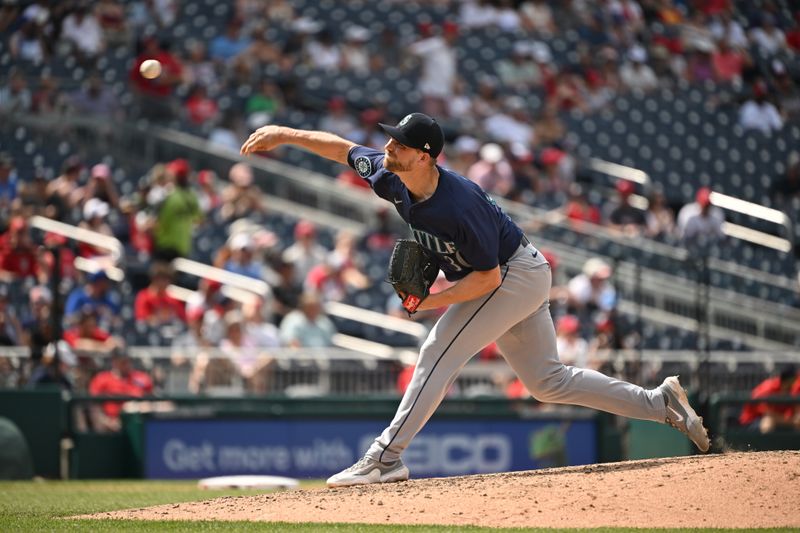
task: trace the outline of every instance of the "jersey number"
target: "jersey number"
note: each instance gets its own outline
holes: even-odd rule
[[[448,263],[452,269],[456,271],[460,271],[465,268],[469,268],[471,266],[463,258],[459,251],[454,254],[444,255],[443,253],[441,256],[444,261]]]

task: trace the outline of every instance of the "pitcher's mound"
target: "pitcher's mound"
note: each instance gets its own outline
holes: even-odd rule
[[[96,514],[94,518],[180,520],[239,520],[291,522],[349,522],[354,523],[472,525],[495,527],[591,527],[612,526],[676,528],[681,527],[800,527],[800,451],[777,451],[658,459],[501,474],[414,480],[402,483],[333,489],[302,490],[245,497],[226,497],[208,501],[165,505],[151,508]]]

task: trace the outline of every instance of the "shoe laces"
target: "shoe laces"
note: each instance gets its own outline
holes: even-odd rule
[[[669,395],[664,393],[665,403],[665,407],[667,415],[665,420],[668,425],[682,432],[686,431],[673,421],[673,419],[670,413],[674,413],[674,409],[670,408]]]
[[[349,472],[354,471],[355,471],[361,468],[362,467],[367,466],[371,461],[371,459],[365,456],[358,461],[350,467],[345,470]]]
[[[679,426],[679,425],[672,421],[672,419],[668,416],[667,415],[666,421],[668,425],[682,432],[685,432],[685,430]]]

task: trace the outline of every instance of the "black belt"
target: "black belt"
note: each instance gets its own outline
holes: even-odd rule
[[[524,248],[531,244],[530,240],[527,238],[525,234],[522,234],[520,242],[520,246]],[[506,260],[501,262],[500,265],[502,266],[507,264],[510,259],[510,257]],[[516,253],[516,249],[512,252],[512,256]]]

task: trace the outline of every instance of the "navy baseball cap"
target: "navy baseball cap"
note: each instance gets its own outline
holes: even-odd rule
[[[444,134],[438,123],[432,118],[422,113],[411,113],[405,117],[395,126],[379,123],[380,128],[388,135],[403,145],[423,151],[435,158],[441,153],[444,143]]]
[[[100,269],[92,273],[88,274],[87,278],[89,282],[106,281],[110,280],[105,270]]]

